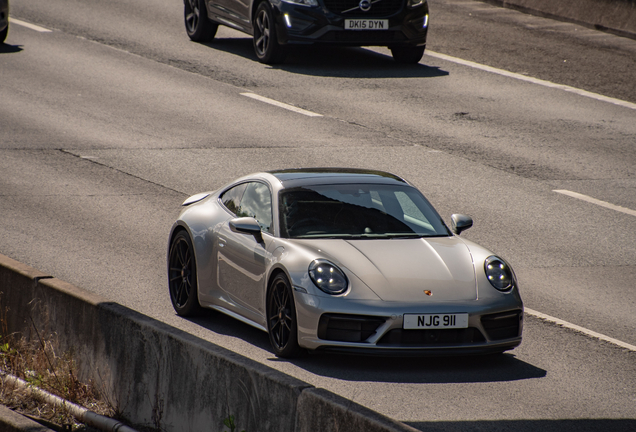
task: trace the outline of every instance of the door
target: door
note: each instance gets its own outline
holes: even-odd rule
[[[273,231],[272,224],[272,207],[271,192],[266,184],[258,182],[249,182],[246,187],[239,204],[234,211],[236,217],[254,217],[259,223],[263,234],[264,243],[259,243],[253,235],[233,232],[229,226],[229,221],[222,224],[217,234],[219,243],[217,260],[218,266],[218,285],[229,294],[236,303],[260,315],[265,315],[265,304],[264,300],[266,271],[270,258],[265,246],[270,240],[267,235]]]

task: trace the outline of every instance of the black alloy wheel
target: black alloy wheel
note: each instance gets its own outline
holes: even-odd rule
[[[169,291],[172,304],[178,315],[183,316],[193,316],[200,312],[201,308],[198,301],[196,264],[191,239],[185,230],[181,230],[173,238],[169,252],[168,265]]]
[[[269,338],[275,354],[279,357],[286,358],[291,358],[299,355],[301,350],[298,343],[296,313],[293,295],[289,281],[285,274],[279,273],[272,281],[269,287],[267,295],[267,319]]]
[[[184,7],[184,20],[187,34],[192,41],[201,42],[209,42],[213,40],[216,34],[219,25],[211,21],[210,21],[207,15],[207,10],[205,4],[205,0],[185,0]]]
[[[255,16],[253,42],[255,52],[259,62],[267,64],[273,64],[282,62],[286,55],[286,51],[278,42],[274,17],[270,6],[267,0],[259,3]]]
[[[406,47],[392,47],[391,49],[392,55],[395,61],[399,63],[406,64],[417,64],[422,58],[425,50],[425,46],[408,46]]]

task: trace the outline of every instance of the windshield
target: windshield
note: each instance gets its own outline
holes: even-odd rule
[[[435,236],[449,236],[450,233],[438,214],[418,190],[407,185],[343,184],[299,187],[280,191],[279,206],[281,236],[288,238],[333,238],[362,239],[426,237]]]

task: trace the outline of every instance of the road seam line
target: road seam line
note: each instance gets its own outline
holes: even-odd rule
[[[636,216],[636,210],[631,209],[619,206],[603,201],[578,193],[567,190],[552,190],[554,192],[572,197],[581,200],[603,207],[620,212],[624,213],[629,215]]]
[[[551,316],[531,309],[525,308],[525,313],[541,319],[584,334],[601,340],[607,342],[614,344],[636,353],[636,346],[623,342],[619,340],[585,328],[577,325]]]
[[[609,97],[599,94],[587,91],[573,87],[531,77],[488,66],[451,56],[427,50],[425,54],[432,57],[462,65],[488,72],[504,76],[551,88],[558,89],[600,101],[609,103],[631,109],[636,110],[636,104],[626,101]]]
[[[266,103],[298,113],[308,116],[313,117],[323,117],[323,115],[306,110],[287,104],[268,98],[259,95],[254,93],[240,93],[241,95]]]
[[[20,20],[12,18],[8,21],[12,24],[16,24],[42,33],[52,32],[52,30],[33,24]]]

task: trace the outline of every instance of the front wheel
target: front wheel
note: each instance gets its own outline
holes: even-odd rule
[[[219,25],[213,22],[208,18],[205,0],[185,0],[184,7],[184,20],[187,34],[192,41],[199,42],[209,42],[213,40],[216,34]]]
[[[422,58],[425,50],[425,46],[407,46],[405,47],[392,47],[391,49],[392,55],[395,61],[399,63],[408,64],[417,64]]]
[[[198,299],[197,279],[196,260],[195,262],[194,249],[190,237],[186,231],[182,230],[177,233],[173,238],[169,252],[168,261],[168,267],[169,289],[170,297],[173,307],[179,316],[193,316],[198,314],[201,309]]]
[[[295,304],[291,286],[285,274],[279,273],[272,281],[269,287],[267,295],[267,323],[270,342],[276,355],[283,358],[290,358],[298,356],[301,350],[298,344],[297,325]]]
[[[259,3],[255,16],[253,42],[255,52],[259,62],[267,64],[273,64],[282,62],[286,55],[285,49],[278,43],[274,16],[267,0]]]

